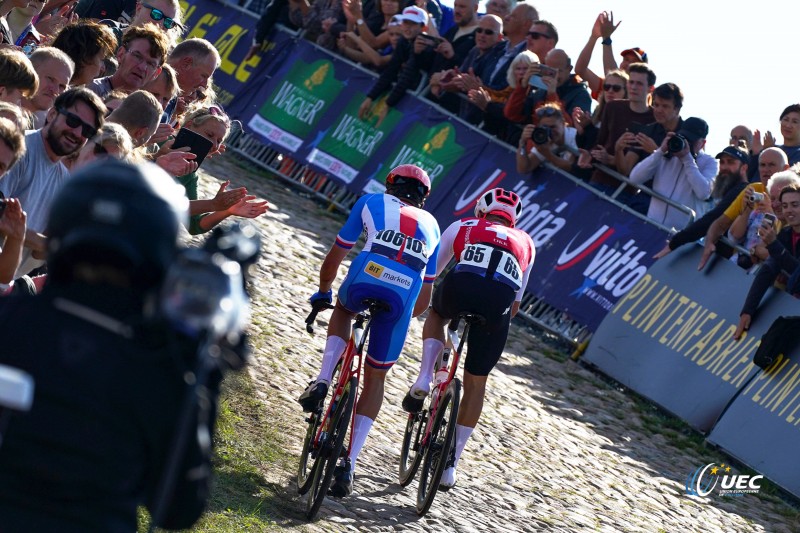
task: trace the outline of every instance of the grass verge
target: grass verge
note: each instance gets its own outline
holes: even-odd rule
[[[301,524],[299,512],[290,505],[295,496],[287,493],[293,488],[281,484],[268,482],[264,472],[279,471],[281,480],[286,478],[285,472],[293,472],[295,459],[285,451],[284,436],[274,427],[264,406],[256,397],[255,388],[249,375],[245,372],[227,374],[223,385],[219,405],[219,414],[214,440],[215,450],[213,463],[214,475],[213,485],[207,511],[191,531],[202,532],[261,532],[283,530],[290,526]],[[147,531],[149,520],[146,511],[140,510],[138,531]]]

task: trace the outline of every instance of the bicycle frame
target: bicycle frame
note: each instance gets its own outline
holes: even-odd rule
[[[360,312],[356,317],[350,338],[340,361],[341,367],[334,392],[334,401],[329,402],[325,413],[322,419],[323,422],[318,429],[314,439],[314,446],[318,447],[323,434],[327,428],[324,422],[329,419],[332,411],[336,407],[336,402],[341,396],[342,392],[352,377],[356,376],[358,383],[361,383],[360,377],[361,375],[363,347],[370,326],[371,318]],[[350,435],[347,449],[348,453],[352,444],[352,432],[355,416],[355,410],[352,411],[350,423]],[[354,394],[356,405],[358,401],[358,390],[351,392]]]
[[[461,318],[453,319],[447,329],[448,340],[444,349],[437,359],[434,369],[440,369],[443,365],[447,365],[449,357],[452,353],[453,357],[449,367],[448,378],[436,386],[432,393],[430,415],[427,419],[425,430],[421,443],[422,446],[426,446],[430,438],[431,426],[439,406],[439,400],[454,378],[458,368],[465,339],[467,338],[470,325],[470,321],[466,319],[463,334],[459,337],[458,328]]]

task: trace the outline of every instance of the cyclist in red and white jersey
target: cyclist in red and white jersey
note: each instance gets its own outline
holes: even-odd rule
[[[473,324],[469,330],[467,353],[463,378],[464,392],[457,418],[455,452],[450,458],[439,487],[446,490],[455,485],[455,469],[461,454],[480,417],[484,399],[487,376],[498,361],[505,346],[511,319],[518,311],[529,277],[535,255],[533,241],[527,233],[514,227],[522,209],[521,199],[515,192],[497,188],[486,192],[476,203],[475,216],[454,222],[443,232],[436,272],[440,274],[453,256],[457,262],[434,291],[431,310],[423,328],[423,353],[420,374],[403,401],[403,409],[413,413],[419,411],[430,390],[436,359],[444,347],[446,324],[461,312],[471,312],[484,316],[486,324]]]

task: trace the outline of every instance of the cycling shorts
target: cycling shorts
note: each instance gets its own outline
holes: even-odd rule
[[[365,310],[367,306],[362,303],[365,298],[373,298],[386,303],[390,310],[379,313],[371,322],[366,361],[373,368],[387,370],[398,360],[403,347],[415,304],[423,283],[421,273],[405,265],[374,253],[362,252],[353,260],[347,276],[338,293],[339,302],[349,311],[355,313]]]
[[[477,376],[487,376],[499,360],[505,347],[510,324],[511,310],[517,292],[508,284],[470,272],[458,272],[451,270],[434,291],[432,302],[433,309],[444,318],[452,319],[457,317],[459,313],[466,312],[479,314],[487,320],[483,325],[471,324],[467,340],[467,353],[465,361],[465,371]]]

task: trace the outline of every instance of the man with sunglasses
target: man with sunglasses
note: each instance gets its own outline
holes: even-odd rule
[[[149,0],[137,3],[134,15],[130,23],[107,19],[101,20],[102,24],[109,26],[115,34],[118,42],[122,41],[123,33],[130,27],[142,27],[148,24],[152,24],[162,30],[169,40],[171,47],[175,45],[177,40],[184,28],[180,22],[182,14],[179,3],[175,0]]]
[[[25,137],[26,153],[0,182],[0,191],[8,198],[18,198],[27,215],[27,228],[22,262],[16,273],[15,279],[44,264],[40,259],[45,248],[45,237],[42,233],[45,229],[51,203],[61,187],[69,179],[69,172],[62,162],[64,158],[78,152],[103,124],[106,110],[100,98],[86,88],[72,88],[57,97],[47,114],[44,127],[27,133]]]
[[[157,28],[152,23],[142,27],[130,26],[123,35],[122,42],[115,56],[119,65],[114,75],[94,80],[85,86],[102,98],[115,89],[128,93],[138,90],[157,77],[160,73],[168,52],[170,44],[168,38]]]
[[[495,65],[504,52],[504,44],[502,40],[503,23],[499,16],[488,14],[481,18],[474,32],[476,44],[470,51],[457,71],[450,69],[436,73],[431,78],[431,84],[432,94],[439,95],[449,92],[466,94],[469,90],[480,88],[483,79],[488,79]],[[465,99],[460,99],[459,106],[459,116],[471,123],[478,124],[483,119],[483,112]]]

